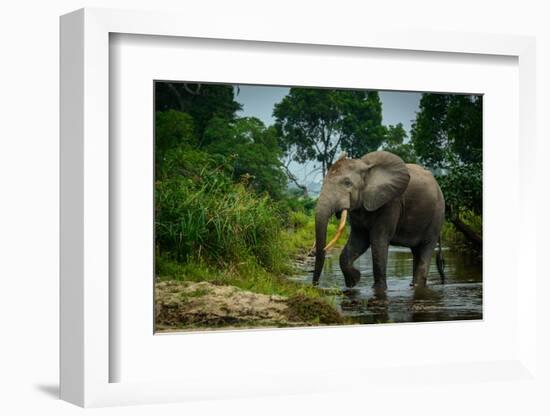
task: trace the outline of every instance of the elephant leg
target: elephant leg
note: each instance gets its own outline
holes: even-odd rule
[[[360,281],[360,272],[353,265],[356,259],[366,252],[369,247],[369,243],[368,236],[357,231],[352,228],[349,239],[341,253],[339,261],[341,270],[344,276],[346,286],[349,288],[353,287]]]
[[[416,282],[416,277],[419,261],[419,250],[416,248],[411,248],[411,250],[413,257],[413,277],[410,284],[411,287],[414,287]]]
[[[433,251],[435,247],[433,244],[423,246],[413,249],[413,275],[412,286],[419,287],[425,287],[427,283],[427,278],[432,257]]]
[[[376,290],[383,290],[387,289],[386,276],[387,259],[388,255],[389,241],[385,239],[379,239],[372,242],[372,249],[373,267],[374,281],[373,288]]]

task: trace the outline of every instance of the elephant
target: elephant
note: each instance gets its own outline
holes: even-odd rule
[[[315,212],[315,266],[313,272],[313,284],[318,285],[327,250],[334,246],[344,230],[349,211],[350,232],[348,241],[341,252],[339,262],[347,287],[352,288],[360,281],[360,273],[353,265],[354,261],[371,247],[372,251],[374,281],[373,288],[380,293],[387,289],[386,270],[389,245],[411,248],[413,259],[413,275],[411,287],[425,287],[433,252],[439,242],[436,263],[443,284],[445,277],[440,235],[445,215],[445,200],[439,185],[431,172],[416,164],[407,164],[395,154],[385,151],[375,151],[365,155],[360,159],[351,159],[344,154],[329,169],[324,179]],[[325,246],[328,222],[333,213],[341,221],[334,238]]]

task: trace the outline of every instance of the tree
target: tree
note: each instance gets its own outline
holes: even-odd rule
[[[482,96],[453,95],[449,102],[446,120],[446,126],[453,152],[459,156],[460,161],[466,164],[477,164],[482,162]]]
[[[167,111],[159,111],[155,113],[155,168],[157,177],[159,176],[160,170],[163,166],[166,159],[167,154],[177,149],[183,148],[187,149],[196,147],[198,142],[195,136],[193,118],[188,114],[173,110]]]
[[[416,153],[421,162],[438,174],[438,180],[442,188],[446,201],[448,218],[474,245],[481,249],[482,242],[480,234],[463,221],[462,217],[468,213],[481,217],[482,211],[482,97],[469,95],[451,95],[424,93],[420,102],[420,110],[411,131],[412,142]]]
[[[342,149],[352,158],[359,158],[368,153],[379,149],[381,145],[387,138],[387,131],[386,127],[382,125],[382,106],[378,92],[374,91],[365,92],[361,91],[348,91],[342,98],[342,109],[344,113],[342,124],[343,137],[341,145]]]
[[[205,150],[212,154],[222,155],[230,159],[233,167],[233,176],[235,180],[245,182],[258,193],[266,192],[275,199],[281,198],[288,179],[282,169],[280,158],[282,153],[278,143],[275,127],[266,128],[262,121],[254,117],[237,118],[232,124],[222,124],[221,119],[214,118],[207,127],[205,133],[205,140],[209,143]]]
[[[302,164],[308,161],[320,161],[323,177],[331,166],[339,150],[347,151],[350,156],[358,157],[369,151],[378,149],[385,137],[385,130],[382,125],[381,103],[377,92],[300,88],[291,88],[288,95],[279,103],[275,105],[273,113],[276,120],[275,125],[280,138],[280,144],[285,154],[292,154],[292,159]]]
[[[194,122],[195,134],[201,145],[206,127],[214,116],[229,122],[236,118],[236,113],[241,109],[241,105],[234,100],[234,89],[232,85],[210,84],[203,84],[176,82],[159,82],[155,82],[155,107],[156,111],[161,111],[174,110],[187,113],[191,116]]]
[[[480,163],[482,159],[482,96],[452,95],[424,93],[420,102],[420,110],[412,127],[412,140],[415,150],[422,162],[433,168],[445,168],[454,162],[469,163]]]
[[[402,123],[398,123],[396,126],[390,125],[386,127],[386,136],[383,144],[381,150],[388,151],[397,155],[406,163],[417,163],[417,158],[412,142],[405,142],[407,135],[403,127]]]
[[[387,128],[385,140],[386,145],[391,146],[399,145],[403,144],[405,139],[407,136],[402,123],[398,123],[396,126],[390,125]]]

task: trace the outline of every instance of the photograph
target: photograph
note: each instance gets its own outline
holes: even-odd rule
[[[289,328],[475,320],[483,320],[483,96],[461,93],[351,89],[302,86],[231,84],[176,80],[154,80],[154,92],[154,258],[154,333],[199,331]]]

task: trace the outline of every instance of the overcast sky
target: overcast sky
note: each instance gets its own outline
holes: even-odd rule
[[[284,96],[288,94],[289,87],[267,86],[260,86],[242,85],[236,99],[243,106],[243,110],[239,112],[239,116],[253,116],[258,118],[263,121],[265,125],[271,125],[275,122],[272,115],[273,109],[275,104],[281,101]],[[394,125],[398,123],[402,123],[407,134],[410,134],[411,122],[415,119],[421,97],[421,93],[411,92],[404,92],[382,91],[379,93],[382,102],[383,120],[383,125]],[[290,166],[292,171],[300,180],[317,182],[321,180],[320,175],[308,175],[313,166],[312,163],[301,165],[294,162]]]

